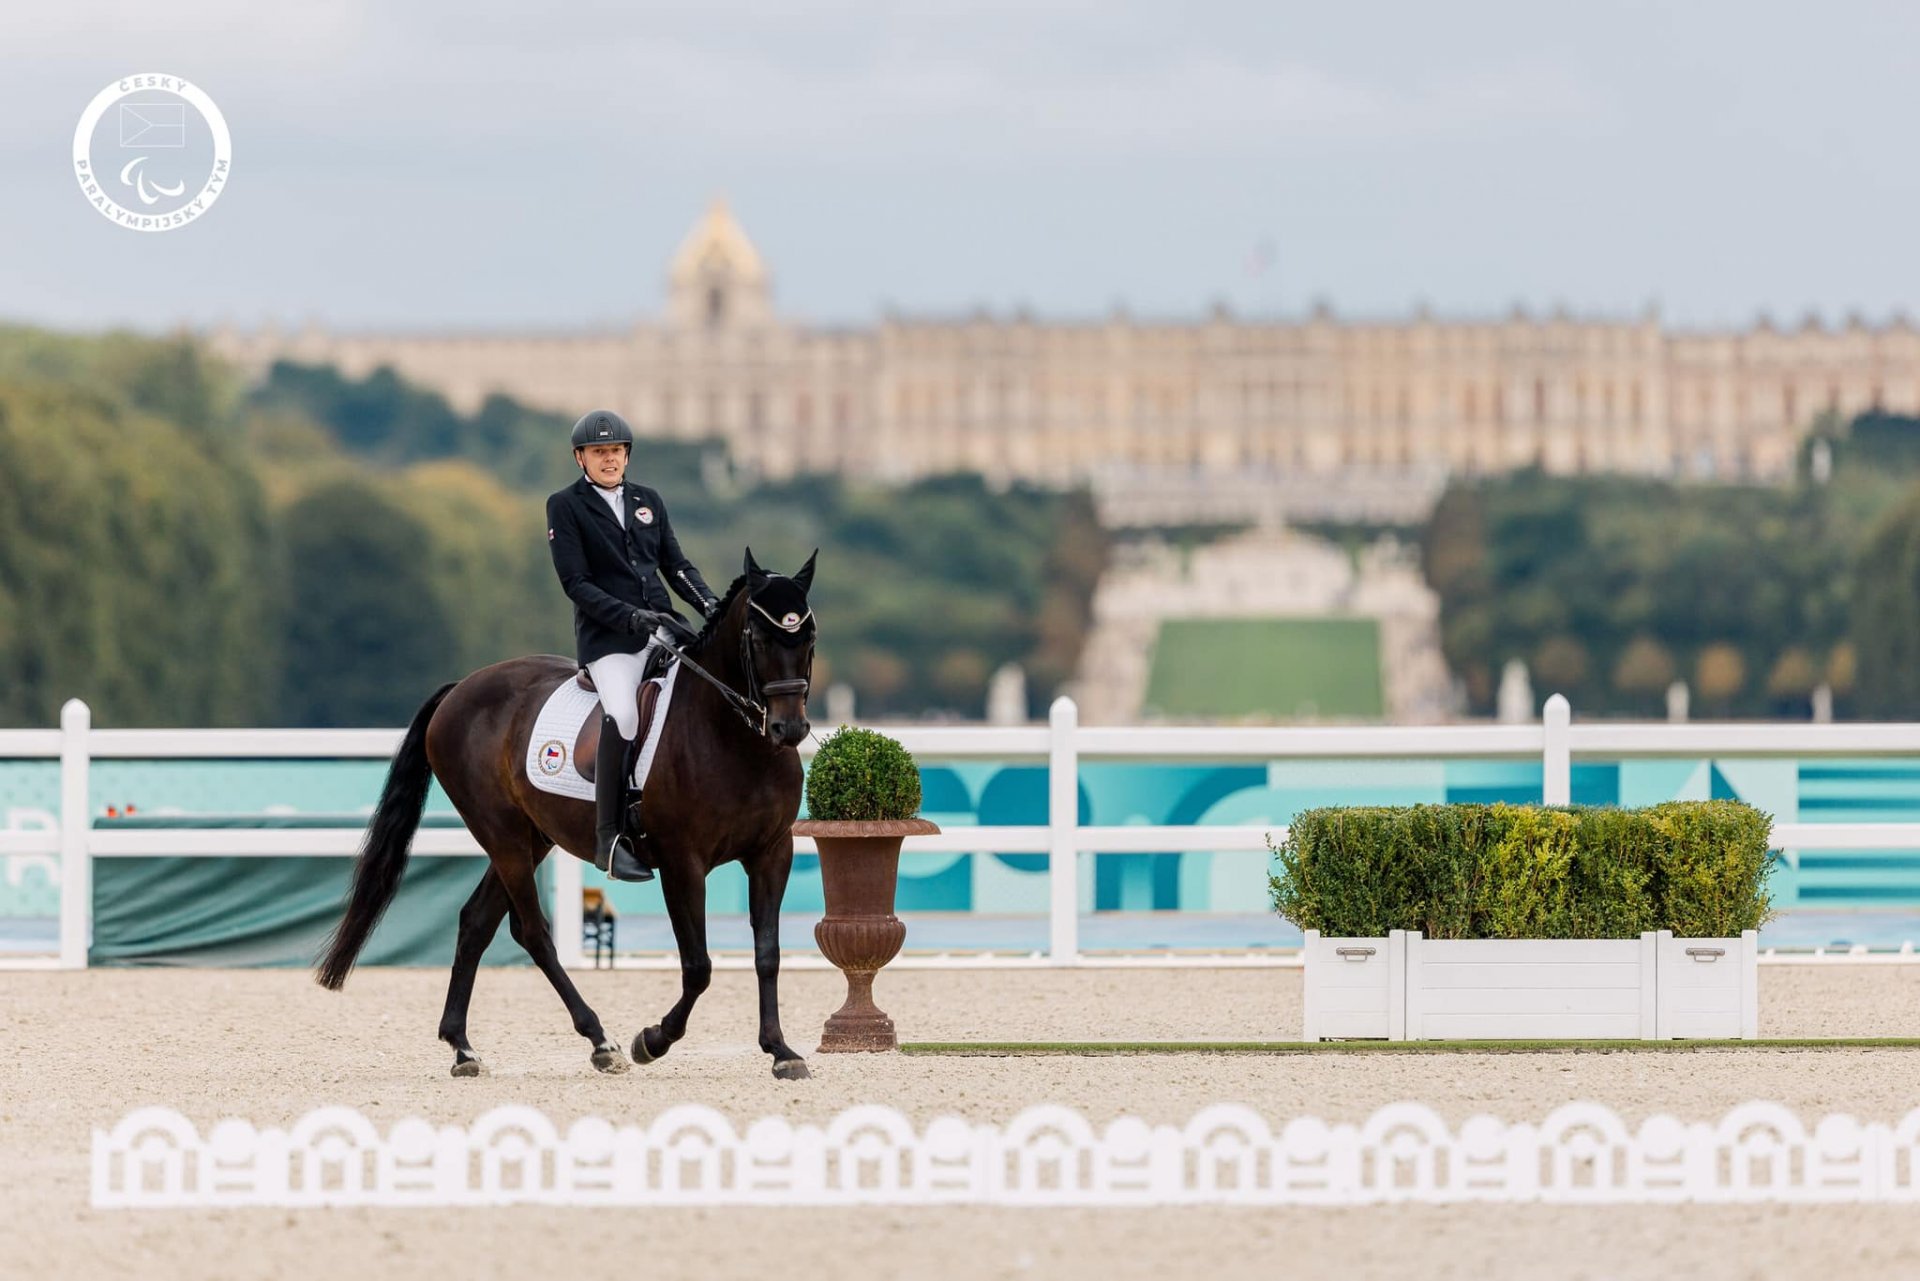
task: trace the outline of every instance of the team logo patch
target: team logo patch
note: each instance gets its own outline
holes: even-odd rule
[[[650,508],[646,506],[641,506],[637,508],[636,515],[638,522],[644,525],[650,525],[654,519],[654,515]]]
[[[539,764],[543,773],[549,776],[558,776],[565,767],[567,754],[566,747],[558,740],[548,740],[542,746],[539,757]]]
[[[787,612],[780,621],[782,628],[789,631],[794,631],[798,629],[802,620],[800,615],[796,612]]]

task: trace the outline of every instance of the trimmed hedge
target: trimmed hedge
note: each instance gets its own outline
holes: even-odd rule
[[[860,821],[909,819],[917,815],[922,797],[919,771],[910,753],[896,740],[874,731],[844,726],[823,740],[807,772],[805,791],[808,815],[813,820]]]
[[[1300,812],[1285,842],[1274,850],[1281,868],[1270,880],[1274,909],[1300,927],[1339,937],[1380,937],[1395,929],[1419,930],[1432,939],[1562,939],[1636,937],[1641,931],[1666,929],[1681,937],[1726,937],[1757,928],[1772,916],[1768,893],[1770,817],[1741,801],[1676,801],[1641,809],[1462,804],[1401,807],[1329,807]]]

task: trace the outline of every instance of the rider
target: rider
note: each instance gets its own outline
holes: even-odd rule
[[[635,438],[625,419],[610,410],[595,410],[578,419],[570,435],[581,478],[547,498],[547,518],[551,557],[564,589],[574,603],[577,658],[589,671],[604,710],[596,762],[596,866],[617,880],[644,881],[653,877],[624,835],[620,812],[626,794],[625,751],[638,732],[637,693],[643,677],[643,652],[657,628],[665,641],[686,630],[656,572],[664,569],[675,592],[710,618],[719,601],[680,548],[659,492],[623,478]]]

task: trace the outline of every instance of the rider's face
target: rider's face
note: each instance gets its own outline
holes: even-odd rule
[[[628,447],[623,444],[596,444],[577,449],[576,456],[593,482],[605,487],[611,487],[619,482],[628,461]]]

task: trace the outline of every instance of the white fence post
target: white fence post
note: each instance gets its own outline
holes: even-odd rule
[[[1555,693],[1547,699],[1543,709],[1544,746],[1543,765],[1543,805],[1564,806],[1570,804],[1570,703],[1564,695]]]
[[[1057,697],[1050,707],[1049,804],[1050,963],[1062,966],[1078,964],[1077,933],[1079,897],[1078,868],[1077,706],[1070,697]]]
[[[570,970],[585,968],[586,962],[583,947],[583,885],[581,861],[565,850],[555,847],[547,855],[552,862],[552,898],[551,914],[557,956],[563,967]]]
[[[91,822],[90,803],[89,706],[79,699],[69,699],[61,711],[60,896],[60,932],[59,965],[67,970],[87,968],[93,918],[90,837]]]

